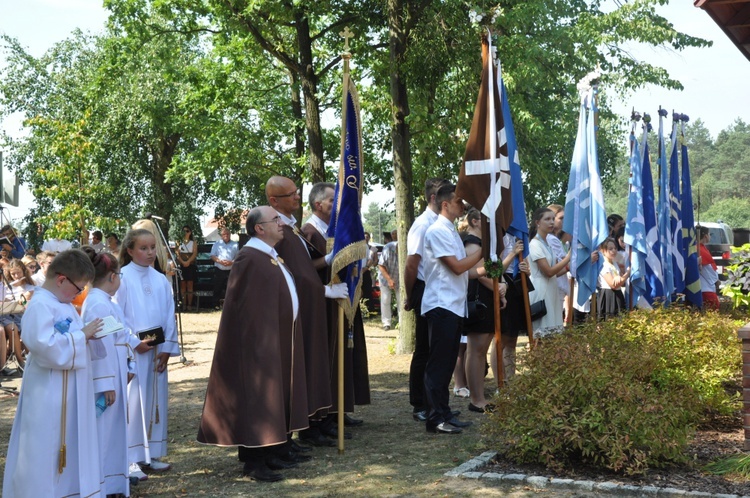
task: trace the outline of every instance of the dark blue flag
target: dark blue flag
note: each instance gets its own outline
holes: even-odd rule
[[[685,289],[685,269],[683,251],[683,223],[681,203],[680,173],[678,164],[677,137],[677,121],[674,121],[671,137],[670,151],[669,192],[670,216],[670,227],[671,243],[670,250],[672,262],[674,289],[675,293],[684,293]]]
[[[699,258],[695,228],[690,171],[687,146],[684,137],[684,119],[681,123],[680,141],[682,164],[682,202],[683,240],[683,255],[685,263],[685,287],[686,301],[700,309],[703,305],[700,281],[699,266]]]
[[[657,301],[664,301],[664,288],[661,258],[661,249],[655,210],[655,198],[648,143],[648,129],[650,125],[646,122],[641,143],[643,144],[642,171],[643,203],[643,210],[646,235],[646,267],[645,276],[646,292],[645,296],[651,306]]]
[[[338,300],[351,324],[358,306],[361,290],[360,282],[363,269],[363,260],[368,254],[368,248],[365,240],[360,210],[362,193],[362,168],[363,164],[361,126],[359,115],[359,102],[356,89],[348,73],[344,73],[343,89],[341,159],[335,190],[332,213],[327,235],[333,239],[333,251],[334,255],[331,265],[332,283],[346,282],[349,293],[349,299]]]
[[[508,155],[510,164],[510,185],[513,216],[507,230],[508,233],[523,241],[524,246],[523,257],[528,257],[529,247],[529,233],[525,207],[523,188],[523,181],[518,150],[510,108],[507,96],[507,92],[501,76],[502,72],[498,71],[500,83],[505,137],[507,144]],[[513,274],[516,275],[518,271],[518,264],[513,267]]]

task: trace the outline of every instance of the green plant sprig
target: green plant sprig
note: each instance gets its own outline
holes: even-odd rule
[[[487,277],[492,279],[496,278],[500,279],[503,275],[504,269],[502,261],[497,261],[485,260],[484,265]]]

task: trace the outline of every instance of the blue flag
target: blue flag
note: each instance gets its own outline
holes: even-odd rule
[[[629,182],[630,186],[624,240],[625,244],[631,248],[630,267],[631,271],[630,282],[630,289],[632,293],[632,304],[637,303],[639,297],[646,294],[645,263],[647,254],[646,231],[644,213],[642,159],[638,141],[633,131],[631,131],[630,177]],[[626,295],[626,300],[630,303],[629,297]]]
[[[685,271],[683,251],[683,224],[681,202],[680,173],[678,164],[677,137],[677,121],[673,121],[673,128],[671,136],[670,153],[670,170],[669,174],[670,178],[669,198],[670,204],[670,224],[671,244],[670,249],[672,262],[674,289],[675,293],[684,294],[685,288]]]
[[[643,209],[646,234],[646,265],[645,270],[646,298],[651,305],[658,301],[664,301],[664,288],[661,258],[661,248],[655,209],[656,205],[648,144],[647,140],[650,123],[644,126],[644,131],[642,140],[643,148],[641,163],[642,167]]]
[[[359,102],[356,89],[348,73],[344,73],[343,89],[341,159],[335,190],[332,213],[327,235],[333,239],[333,251],[334,255],[331,265],[332,283],[346,282],[349,292],[349,298],[338,300],[351,324],[359,304],[361,276],[363,269],[362,261],[368,253],[360,211],[362,192],[362,168],[363,164],[361,126],[359,115]]]
[[[684,137],[684,121],[682,121],[680,137],[682,165],[682,202],[683,240],[683,255],[685,263],[685,292],[687,302],[698,308],[703,307],[699,270],[699,256],[697,248],[697,241],[695,228],[690,171],[687,146]]]
[[[659,150],[658,165],[659,173],[658,230],[660,245],[660,258],[662,262],[664,297],[664,306],[668,305],[672,300],[674,292],[674,279],[672,259],[672,250],[671,211],[669,189],[668,173],[663,125],[663,118],[666,114],[666,111],[660,109],[659,118],[659,129],[658,134]]]
[[[591,268],[589,244],[585,236],[581,237],[581,231],[586,229],[587,221],[587,213],[583,212],[582,204],[588,206],[588,159],[586,151],[586,108],[584,99],[581,99],[579,114],[579,124],[574,148],[564,211],[563,230],[571,235],[571,249],[570,272],[572,277],[578,281],[578,275],[585,272],[585,268]],[[582,305],[588,300],[595,290],[595,285],[592,289],[588,284],[589,279],[585,277],[584,282],[585,287],[579,287],[578,296],[578,304]]]
[[[529,241],[529,233],[524,200],[523,181],[513,123],[506,89],[498,69],[499,85],[501,89],[502,109],[505,136],[509,158],[511,199],[513,216],[507,230],[508,233],[523,241],[524,245],[523,258],[528,257]],[[513,273],[514,277],[518,272],[518,265],[516,263]]]
[[[596,290],[599,273],[602,262],[592,263],[591,255],[608,236],[608,231],[598,164],[598,154],[596,149],[595,108],[593,100],[595,90],[591,89],[581,100],[578,131],[572,161],[565,207],[563,230],[572,235],[571,246],[573,252],[571,256],[570,271],[578,284],[578,303],[581,307]]]

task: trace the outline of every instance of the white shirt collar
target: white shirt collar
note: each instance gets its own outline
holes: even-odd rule
[[[276,258],[277,254],[274,248],[266,243],[262,240],[257,237],[251,237],[245,245],[245,247],[249,247],[254,248],[271,256]]]
[[[313,225],[324,238],[328,238],[327,233],[329,226],[329,224],[324,221],[319,217],[315,214],[312,214],[310,218],[306,222]]]
[[[276,211],[277,213],[280,217],[283,222],[287,225],[295,225],[297,220],[296,219],[293,214],[291,217],[289,217],[282,213],[278,211]]]

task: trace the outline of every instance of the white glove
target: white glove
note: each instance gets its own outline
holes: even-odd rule
[[[325,261],[328,266],[331,266],[334,255],[333,251],[331,251],[331,252],[325,255],[324,258]]]
[[[344,283],[340,283],[327,286],[329,285],[325,286],[325,297],[331,299],[341,299],[348,298],[348,286]]]

